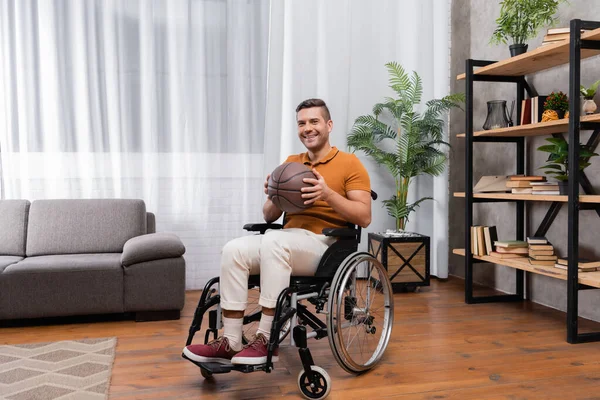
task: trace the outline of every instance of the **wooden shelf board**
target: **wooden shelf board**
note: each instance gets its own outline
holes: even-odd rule
[[[502,193],[474,193],[473,198],[516,200],[538,201],[567,202],[568,200],[568,195],[542,195],[524,194]],[[600,195],[580,195],[579,198],[580,203],[600,203]],[[464,198],[465,196],[465,192],[455,192],[453,197]]]
[[[494,137],[511,137],[532,136],[549,135],[557,133],[563,133],[568,131],[569,118],[533,124],[529,124],[490,130],[486,130],[474,132],[473,137],[480,137],[489,136]],[[593,114],[581,116],[580,121],[583,122],[600,122],[600,114]],[[465,138],[466,134],[463,133],[456,136],[460,138]]]
[[[569,39],[563,42],[542,46],[520,55],[503,60],[475,70],[475,75],[490,75],[513,76],[521,76],[569,63]],[[582,34],[581,40],[600,40],[600,28]],[[599,50],[582,49],[581,54],[582,59],[600,54]],[[462,80],[466,78],[466,74],[464,73],[457,76],[457,80]]]
[[[530,272],[563,280],[567,280],[567,271],[551,266],[538,266],[530,264],[525,256],[523,259],[501,259],[496,257],[486,256],[475,256],[474,254],[473,258],[486,261],[494,264],[501,265]],[[594,287],[600,288],[600,271],[596,271],[594,272],[579,272],[578,277],[579,283]],[[465,249],[453,249],[453,253],[458,255],[465,256]]]

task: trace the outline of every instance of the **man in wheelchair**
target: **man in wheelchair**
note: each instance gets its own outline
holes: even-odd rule
[[[329,136],[333,126],[326,103],[319,99],[308,99],[299,104],[296,110],[298,136],[308,152],[289,156],[286,161],[303,163],[311,167],[317,179],[305,178],[305,182],[312,185],[302,189],[305,203],[313,205],[299,213],[287,213],[283,229],[261,230],[262,235],[245,236],[232,240],[225,245],[222,252],[219,294],[223,335],[206,344],[191,344],[194,330],[198,330],[204,311],[198,312],[206,298],[204,292],[182,356],[201,366],[203,374],[207,373],[203,363],[216,363],[233,366],[251,366],[239,370],[249,372],[258,369],[252,366],[267,365],[263,370],[270,371],[270,363],[278,361],[278,340],[270,340],[272,333],[276,333],[274,321],[276,308],[290,285],[290,277],[313,277],[323,263],[322,258],[332,244],[350,231],[350,250],[355,252],[360,238],[360,228],[348,230],[348,226],[367,227],[371,221],[371,193],[368,173],[355,154],[342,152],[330,145]],[[329,313],[330,321],[338,321],[336,327],[327,327],[320,321],[307,317],[308,313],[298,308],[297,314],[322,332],[307,337],[323,338],[332,328],[338,342],[346,328],[357,330],[348,334],[352,341],[376,332],[385,336],[377,347],[376,355],[343,368],[351,372],[362,372],[378,361],[388,341],[393,317],[393,301],[387,275],[380,263],[367,253],[357,253],[339,279],[340,295],[330,301],[330,307],[337,307],[336,311],[323,312],[323,300],[317,304],[317,312]],[[262,312],[254,340],[243,347],[244,311],[247,307],[250,275],[260,275],[260,295],[259,302]],[[280,217],[282,213],[268,197],[262,209],[267,225]],[[344,344],[337,343],[336,359],[352,360],[353,355]],[[338,261],[318,297],[323,298],[323,292],[329,293],[329,283],[342,259]],[[307,335],[305,329],[303,335],[297,335],[305,348]],[[375,295],[384,293],[384,300],[375,305]],[[304,365],[313,359],[301,353]],[[368,305],[360,307],[356,304],[362,299]],[[267,194],[268,175],[264,186]],[[376,328],[375,320],[380,323],[381,328]]]

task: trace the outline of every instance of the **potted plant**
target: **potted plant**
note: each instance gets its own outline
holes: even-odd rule
[[[580,87],[580,94],[584,97],[583,110],[586,115],[592,114],[597,110],[597,106],[593,99],[596,93],[597,89],[600,84],[600,80],[598,80],[588,88],[582,85]]]
[[[560,194],[567,194],[568,178],[569,174],[568,159],[568,144],[565,139],[561,137],[557,138],[549,138],[545,139],[552,144],[540,146],[537,150],[550,153],[549,154],[546,165],[539,168],[542,169],[546,169],[545,173],[552,176],[558,181]],[[589,161],[591,157],[597,156],[598,154],[594,152],[587,146],[580,143],[579,167],[579,171],[582,171],[591,164]]]
[[[509,48],[512,57],[527,52],[527,41],[536,37],[540,29],[546,26],[553,26],[557,21],[555,15],[559,5],[565,0],[503,0],[501,3],[500,15],[496,20],[497,26],[490,41],[497,44],[512,42]]]
[[[547,97],[544,103],[543,121],[553,120],[557,119],[561,119],[565,117],[565,113],[567,112],[569,108],[568,96],[561,91],[557,92],[553,92],[549,95]]]
[[[369,247],[389,271],[393,285],[395,276],[401,279],[400,285],[409,286],[414,276],[402,275],[413,271],[424,283],[420,282],[415,285],[429,284],[428,262],[429,238],[422,235],[403,232],[410,215],[422,202],[432,197],[423,197],[410,204],[407,200],[410,186],[414,179],[423,174],[438,176],[444,171],[447,155],[445,151],[450,145],[443,139],[444,117],[453,107],[459,107],[464,100],[464,94],[452,94],[439,99],[432,99],[422,105],[422,80],[415,71],[410,76],[399,63],[391,62],[385,65],[389,74],[389,85],[397,98],[385,98],[385,102],[374,105],[372,115],[359,116],[355,121],[347,139],[348,146],[352,151],[361,150],[389,171],[395,181],[395,194],[389,199],[382,201],[389,215],[395,219],[395,234],[378,235],[369,233]],[[424,270],[420,270],[414,263],[418,259],[425,263]],[[387,255],[388,248],[395,260],[388,260]],[[403,253],[405,262],[395,256]],[[425,255],[414,256],[424,249]],[[394,262],[398,263],[398,270],[393,269]]]
[[[442,117],[455,107],[459,107],[464,98],[462,93],[449,95],[441,99],[434,99],[427,102],[423,111],[419,113],[414,109],[421,104],[422,86],[421,78],[415,71],[410,78],[401,65],[392,62],[385,65],[390,75],[389,82],[398,98],[386,98],[384,103],[375,104],[372,115],[359,116],[355,121],[347,140],[350,151],[362,150],[379,164],[385,166],[393,176],[396,186],[395,196],[383,202],[390,216],[394,217],[396,230],[404,230],[409,216],[422,202],[432,198],[424,197],[411,204],[407,202],[409,187],[414,178],[422,174],[437,176],[443,172],[448,155],[442,150],[450,145],[442,139],[444,123]],[[390,151],[384,148],[384,140],[391,140],[395,142]],[[384,122],[385,116],[389,118]]]

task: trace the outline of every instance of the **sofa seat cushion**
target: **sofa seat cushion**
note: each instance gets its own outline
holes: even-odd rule
[[[19,318],[30,318],[89,314],[118,313],[123,312],[123,272],[120,262],[121,253],[100,253],[96,254],[73,254],[30,257],[6,267],[0,277],[0,291],[4,291],[2,302],[7,304],[0,304],[0,318],[6,319]]]
[[[23,257],[13,256],[1,256],[0,254],[0,273],[2,273],[6,267],[7,267],[12,264],[14,264],[23,259]]]

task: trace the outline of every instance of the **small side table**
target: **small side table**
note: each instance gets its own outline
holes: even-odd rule
[[[430,237],[416,233],[407,232],[395,233],[381,233],[368,233],[368,250],[372,254],[381,262],[388,272],[394,293],[410,289],[415,290],[422,286],[430,286]]]

